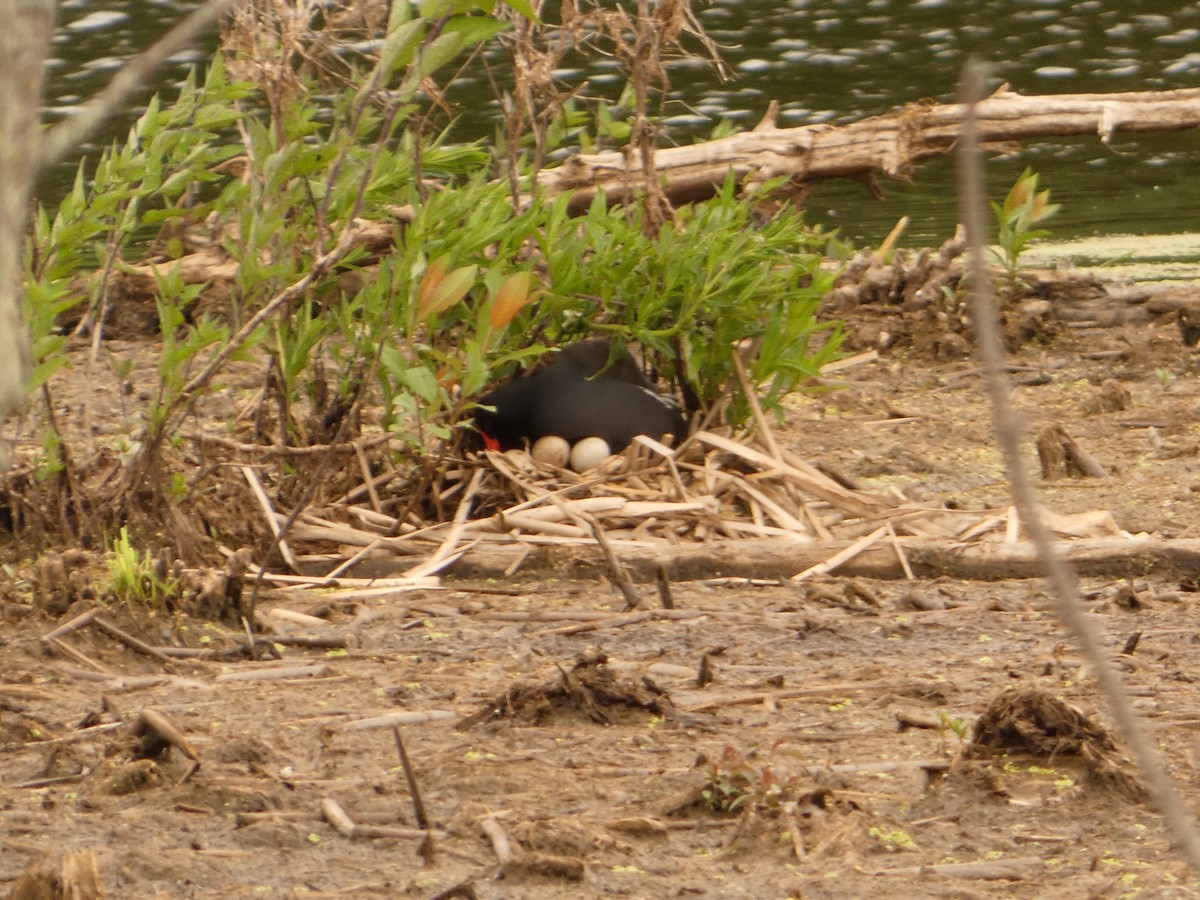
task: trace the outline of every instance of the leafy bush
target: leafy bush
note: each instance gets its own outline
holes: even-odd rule
[[[152,244],[163,271],[156,279],[158,317],[165,340],[158,385],[123,484],[144,487],[167,470],[150,460],[193,412],[195,398],[217,388],[226,363],[253,348],[271,360],[261,404],[278,411],[278,435],[288,443],[330,442],[366,398],[379,403],[381,424],[401,438],[397,449],[415,456],[445,448],[486,387],[556,345],[598,331],[640,344],[660,375],[691,386],[705,405],[732,393],[725,418],[740,425],[750,413],[733,377],[733,352],[740,352],[766,407],[773,408],[836,354],[841,332],[816,318],[817,305],[834,276],[821,265],[826,238],[807,229],[791,208],[760,221],[731,178],[714,200],[686,207],[653,238],[639,207],[610,208],[601,196],[577,219],[568,215],[567,196],[514,205],[514,183],[491,180],[484,150],[425,133],[426,100],[417,92],[433,72],[508,27],[488,14],[491,2],[430,0],[393,4],[381,53],[337,86],[319,91],[240,82],[231,76],[256,69],[217,56],[202,82],[190,79],[173,105],[153,101],[124,144],[106,149],[87,178],[87,163],[53,216],[40,210],[30,244],[28,296],[39,364],[33,384],[41,387],[63,359],[62,312],[86,300],[94,323],[103,321],[109,279]],[[226,307],[204,318],[193,309],[205,289],[170,270],[169,260],[184,255],[202,223],[236,266]],[[389,247],[346,240],[365,221],[387,221],[401,203],[408,207]],[[158,485],[158,496],[178,496],[178,486]],[[525,3],[508,4],[529,16]]]

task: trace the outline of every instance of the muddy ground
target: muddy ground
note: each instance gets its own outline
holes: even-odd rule
[[[905,581],[837,577],[801,584],[701,579],[672,585],[676,616],[626,623],[622,597],[603,579],[571,580],[552,570],[526,570],[509,579],[444,580],[440,588],[344,603],[272,595],[265,604],[319,617],[279,627],[319,646],[277,645],[278,659],[151,659],[92,625],[66,634],[56,646],[40,638],[96,604],[85,597],[51,612],[13,581],[0,604],[0,891],[6,895],[32,865],[66,851],[90,850],[108,897],[813,897],[1188,897],[1200,893],[1137,785],[1090,677],[1037,580],[966,581],[948,575]],[[1044,325],[1014,352],[1014,400],[1031,432],[1057,422],[1109,470],[1108,478],[1065,478],[1043,485],[1046,505],[1061,513],[1108,509],[1124,531],[1174,539],[1200,536],[1197,362],[1169,312],[1100,326],[1062,321],[1043,309]],[[890,343],[879,359],[841,372],[842,391],[794,400],[779,437],[792,450],[870,491],[975,509],[1003,505],[1006,488],[974,362],[959,355],[965,338],[919,341],[944,323],[873,305],[842,309],[857,349]],[[1189,806],[1200,812],[1197,573],[1158,565],[1122,576],[1083,574],[1083,594]],[[228,648],[240,638],[235,627],[112,606],[101,615],[153,645]],[[973,727],[998,698],[1009,700],[1011,747],[972,741]],[[173,723],[199,762],[134,732],[146,707]],[[424,842],[391,725],[399,724],[431,834]],[[155,342],[124,346],[149,373]],[[1093,718],[1074,722],[1057,697]],[[337,825],[332,799],[355,825]]]

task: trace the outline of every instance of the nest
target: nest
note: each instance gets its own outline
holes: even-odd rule
[[[371,571],[396,573],[400,577],[374,581],[354,593],[359,596],[433,584],[437,574],[472,552],[498,554],[508,560],[506,574],[512,574],[538,548],[602,547],[603,553],[654,556],[691,546],[759,539],[779,543],[781,550],[816,550],[819,561],[791,574],[795,580],[828,573],[876,544],[889,544],[908,577],[913,577],[900,539],[911,538],[954,544],[1017,540],[1020,525],[1010,509],[963,511],[918,504],[852,489],[779,445],[763,427],[740,440],[712,431],[698,431],[676,449],[641,435],[623,452],[583,475],[536,461],[523,451],[486,451],[468,458],[446,474],[438,500],[457,509],[451,521],[428,523],[411,516],[403,522],[369,505],[349,506],[332,515],[302,514],[287,535],[290,544],[337,545],[337,552],[300,557],[306,571],[322,570],[327,584],[369,557],[377,563]],[[1118,531],[1109,513],[1090,513],[1074,517],[1054,517],[1051,525],[1062,535],[1087,536]],[[310,578],[280,576],[279,581],[314,581]],[[829,544],[829,556],[819,550]]]

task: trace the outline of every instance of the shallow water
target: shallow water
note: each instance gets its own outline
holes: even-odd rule
[[[1110,0],[983,0],[966,5],[955,0],[718,0],[710,5],[695,4],[700,20],[720,46],[733,78],[723,83],[710,67],[687,60],[670,65],[672,92],[666,111],[669,140],[685,144],[709,133],[722,119],[752,127],[773,98],[781,102],[780,125],[853,121],[919,99],[951,101],[961,61],[976,50],[995,62],[997,75],[1022,93],[1113,92],[1194,86],[1200,73],[1200,5],[1143,0],[1133,3]],[[1196,132],[1168,135],[1118,136],[1110,148],[1091,138],[1034,142],[988,165],[992,196],[1000,198],[1025,165],[1033,166],[1064,210],[1048,224],[1058,239],[1117,234],[1168,234],[1200,230],[1200,180],[1193,177],[1200,155]],[[69,0],[61,5],[48,107],[51,115],[62,115],[103,84],[120,61],[144,45],[192,5],[165,0]],[[855,241],[878,242],[902,214],[912,218],[903,244],[936,244],[952,233],[955,216],[952,162],[940,159],[915,169],[911,182],[884,182],[885,202],[872,201],[858,183],[823,183],[808,200],[809,220],[838,226]],[[450,96],[463,106],[463,136],[488,134],[494,107],[481,74],[459,84]],[[565,86],[586,80],[590,91],[615,97],[621,85],[611,59],[600,57],[558,74]],[[183,54],[162,77],[160,88],[167,93],[204,51]],[[128,124],[115,123],[108,141]]]

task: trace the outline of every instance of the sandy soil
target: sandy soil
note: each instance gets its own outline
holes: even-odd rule
[[[622,624],[623,600],[609,585],[530,570],[510,580],[445,581],[441,588],[349,603],[268,600],[320,620],[280,627],[344,646],[278,646],[278,660],[152,659],[90,626],[62,638],[80,657],[46,645],[40,637],[95,604],[85,597],[50,613],[15,582],[0,603],[0,892],[34,864],[64,851],[91,850],[109,897],[885,897],[1191,897],[1200,892],[1129,776],[1134,769],[1100,731],[1109,722],[1088,675],[1038,581],[873,580],[832,577],[810,585],[693,580],[672,586],[677,616]],[[1106,479],[1064,479],[1044,486],[1047,505],[1059,512],[1110,509],[1123,529],[1168,538],[1197,537],[1197,364],[1171,319],[1104,328],[1059,328],[1018,350],[1013,397],[1031,432],[1058,422],[1112,472]],[[795,400],[780,436],[792,449],[870,490],[982,509],[1004,503],[1005,488],[973,362],[901,343],[877,361],[845,372],[846,390]],[[1083,593],[1189,805],[1200,803],[1198,644],[1194,573],[1156,568],[1132,578],[1084,576]],[[1004,750],[971,745],[972,727],[994,700],[1013,697],[1060,698],[1094,718],[1055,735],[1044,720],[1025,725],[1046,740]],[[113,606],[101,615],[152,644],[227,649],[240,635],[225,624]],[[201,764],[197,770],[177,746],[157,755],[131,724],[148,706],[175,724]],[[391,726],[394,713],[416,714],[399,724],[432,836],[425,845]],[[848,317],[860,344],[895,324],[896,311],[863,307]],[[329,825],[331,799],[356,823],[354,830]],[[1105,401],[1115,385],[1129,392],[1120,405]],[[135,351],[152,361],[153,341]]]

